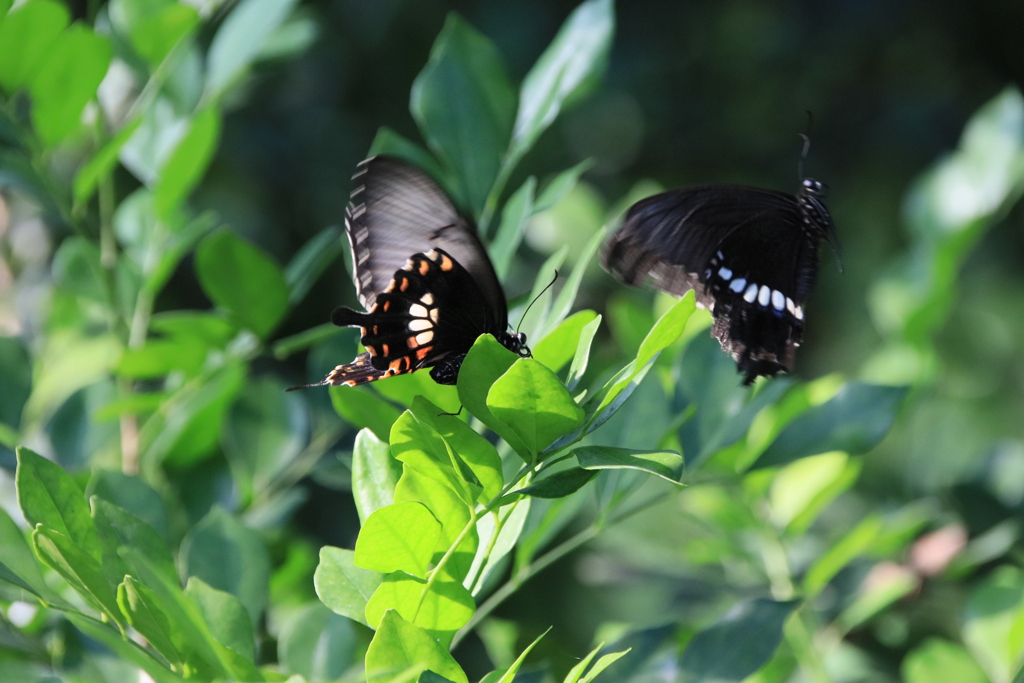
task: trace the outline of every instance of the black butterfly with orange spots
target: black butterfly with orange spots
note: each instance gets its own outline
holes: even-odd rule
[[[430,377],[440,384],[455,385],[461,364],[477,337],[491,333],[503,346],[522,356],[530,356],[524,334],[508,332],[508,306],[492,265],[471,221],[462,217],[440,187],[423,172],[394,157],[376,156],[361,162],[353,178],[355,185],[346,213],[346,230],[351,247],[355,287],[366,313],[340,306],[332,315],[334,325],[360,328],[365,350],[352,361],[335,367],[322,382],[307,386],[342,385],[354,386],[430,367]]]

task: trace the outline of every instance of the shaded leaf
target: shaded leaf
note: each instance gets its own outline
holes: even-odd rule
[[[675,452],[662,450],[646,451],[600,446],[585,446],[574,449],[574,453],[581,467],[591,470],[627,468],[643,471],[663,478],[674,483],[679,483],[684,467],[683,457]]]
[[[366,604],[382,580],[381,573],[360,568],[355,564],[353,551],[324,545],[320,551],[320,561],[314,576],[314,585],[318,596],[324,604],[334,612],[367,625],[365,614]]]

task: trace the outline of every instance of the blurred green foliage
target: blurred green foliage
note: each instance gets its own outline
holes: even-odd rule
[[[774,6],[764,3],[458,3],[458,14],[429,3],[112,1],[108,3],[0,2],[0,681],[125,681],[143,671],[153,680],[584,681],[1015,681],[1021,676],[1024,593],[1020,562],[1024,453],[1020,438],[1021,283],[1018,199],[1024,189],[1024,99],[1000,71],[951,65],[945,29],[967,25],[1001,36],[996,2],[960,19],[879,3]],[[630,202],[678,182],[734,181],[773,186],[792,175],[805,106],[814,110],[810,175],[830,181],[846,273],[840,278],[825,261],[796,375],[744,387],[691,300],[619,289],[593,265],[601,241]],[[430,172],[477,223],[535,355],[524,360],[483,336],[466,359],[456,388],[415,373],[365,387],[284,393],[356,354],[356,334],[322,324],[332,306],[352,300],[340,227],[350,170],[367,152],[400,155]]]

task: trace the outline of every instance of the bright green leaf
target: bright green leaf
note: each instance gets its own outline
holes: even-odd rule
[[[684,467],[683,456],[671,451],[646,451],[600,446],[585,446],[574,449],[574,453],[581,467],[593,470],[627,468],[643,471],[663,478],[674,483],[679,483]]]
[[[769,494],[772,521],[778,526],[797,534],[803,533],[826,506],[839,495],[855,483],[860,472],[860,462],[841,452],[832,452],[797,460],[782,468],[774,478]]]
[[[881,518],[872,514],[864,519],[842,539],[817,559],[806,573],[804,579],[804,592],[808,598],[815,597],[837,573],[854,559],[869,549],[882,530],[883,526]]]
[[[177,370],[181,371],[190,376],[197,374],[206,359],[208,348],[200,341],[194,338],[172,339],[149,339],[141,346],[125,350],[117,367],[117,375],[129,379],[157,379]]]
[[[414,667],[435,672],[457,683],[468,683],[468,678],[452,656],[430,633],[404,620],[394,610],[389,610],[383,618],[366,653],[365,664],[367,683],[390,683],[394,675]]]
[[[488,393],[493,383],[507,371],[518,359],[518,355],[505,348],[492,335],[481,335],[471,348],[461,367],[457,386],[459,398],[468,411],[501,436],[518,451],[526,448],[514,432],[490,412],[486,402]]]
[[[5,16],[0,24],[0,45],[4,46],[0,53],[0,85],[10,94],[25,85],[38,62],[48,53],[60,34],[68,24],[70,15],[64,4],[50,0],[36,0],[22,4]]]
[[[469,505],[460,499],[452,489],[442,483],[419,474],[414,470],[406,468],[395,490],[395,503],[414,501],[425,505],[441,524],[441,532],[435,550],[433,561],[438,563],[446,553],[450,554],[444,566],[444,573],[461,582],[470,572],[478,546],[478,535],[475,528],[465,531],[471,520]],[[457,540],[459,546],[453,547]]]
[[[336,613],[362,623],[366,625],[365,608],[366,604],[382,580],[381,573],[360,568],[355,564],[353,551],[324,545],[320,551],[320,561],[314,576],[314,585],[318,596],[325,605]]]
[[[621,658],[630,652],[631,648],[618,652],[610,653],[602,656],[586,674],[580,681],[580,683],[590,683],[599,676],[602,672]]]
[[[450,486],[466,504],[472,504],[480,490],[472,472],[465,463],[461,461],[451,448],[429,422],[421,421],[410,411],[405,411],[393,425],[390,437],[392,455],[407,466],[425,476]]]
[[[520,454],[534,458],[557,438],[581,425],[584,419],[584,412],[573,400],[566,389],[552,372],[536,360],[525,358],[519,360],[492,385],[487,397],[487,406],[491,413],[515,432],[528,451]]]
[[[528,655],[540,641],[551,630],[550,626],[546,631],[539,636],[529,645],[524,649],[516,659],[500,677],[495,679],[497,683],[513,683],[517,673]]]
[[[964,642],[993,683],[1009,683],[1014,680],[1024,662],[1024,574],[1016,567],[1004,565],[983,580],[970,594],[964,617],[963,634]]]
[[[392,457],[389,444],[377,438],[370,429],[362,429],[356,436],[352,458],[352,492],[361,524],[365,524],[368,517],[375,511],[393,503],[395,488],[402,474],[402,463]]]
[[[338,414],[356,428],[371,430],[379,439],[388,440],[393,425],[402,413],[368,386],[351,387],[345,386],[331,386],[329,390],[333,407]]]
[[[162,167],[159,180],[154,189],[154,205],[158,216],[165,217],[178,209],[201,179],[216,149],[220,134],[221,120],[219,111],[211,106],[200,110],[192,116],[189,127]]]
[[[578,341],[566,381],[566,387],[570,392],[574,390],[583,376],[587,369],[593,340],[600,326],[602,319],[602,315],[598,315],[583,327],[580,332]]]
[[[937,681],[955,681],[959,683],[989,683],[989,679],[979,665],[963,647],[948,641],[933,637],[927,639],[904,657],[900,667],[903,681],[907,683],[933,683]]]
[[[531,346],[533,357],[554,372],[558,372],[568,363],[572,360],[577,349],[583,328],[599,316],[593,310],[584,310],[576,313],[564,320],[538,343]],[[589,340],[586,347],[589,352]]]
[[[404,571],[415,576],[425,577],[441,532],[441,524],[425,506],[417,502],[403,502],[381,508],[371,514],[361,529],[355,545],[355,564],[360,567],[383,573]]]
[[[421,627],[447,646],[457,630],[469,622],[475,610],[475,603],[470,593],[460,583],[447,578],[436,580],[428,587],[426,581],[402,572],[387,574],[366,607],[366,618],[371,628],[378,628],[387,610],[395,610],[407,621]]]
[[[459,195],[466,201],[475,215],[479,216],[498,173],[500,160],[511,136],[515,104],[515,95],[499,53],[488,39],[452,12],[432,48],[428,62],[413,84],[410,105],[412,114],[433,151],[453,170],[460,185]]]
[[[204,290],[214,303],[226,311],[235,319],[262,337],[267,336],[284,316],[288,306],[288,288],[280,268],[265,253],[226,230],[220,230],[206,237],[199,245],[195,258],[198,278]]]

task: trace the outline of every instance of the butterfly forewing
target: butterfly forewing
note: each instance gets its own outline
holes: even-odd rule
[[[434,248],[443,250],[467,271],[492,309],[507,318],[507,305],[495,272],[471,222],[461,216],[443,190],[425,173],[393,157],[375,156],[362,162],[353,177],[354,186],[346,216],[346,228],[351,247],[357,293],[362,304],[369,310],[376,303],[377,297],[412,254],[425,253]]]

